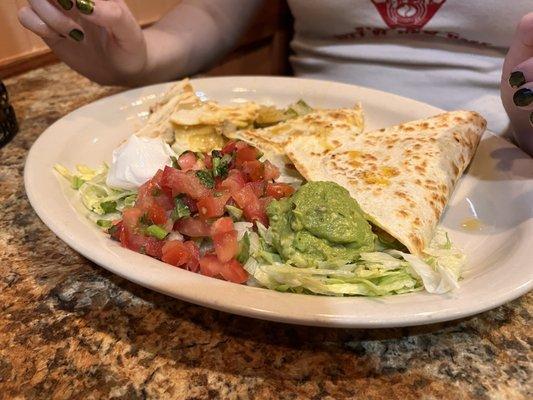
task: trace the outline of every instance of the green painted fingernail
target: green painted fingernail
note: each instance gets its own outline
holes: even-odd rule
[[[511,87],[517,88],[521,86],[526,83],[526,80],[524,74],[520,71],[515,71],[510,74],[509,81],[509,83]]]
[[[84,34],[81,30],[77,29],[74,29],[69,32],[69,36],[76,41],[80,42],[81,41],[84,39]]]
[[[94,9],[94,2],[91,0],[76,0],[76,6],[81,13],[86,14],[88,15],[93,13]]]
[[[514,104],[520,107],[525,107],[530,105],[533,101],[533,91],[527,88],[523,88],[516,91],[513,97]]]
[[[67,10],[71,10],[73,7],[73,1],[69,0],[58,0],[58,2],[63,9]]]

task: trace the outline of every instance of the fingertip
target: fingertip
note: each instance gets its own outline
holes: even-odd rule
[[[83,11],[78,7],[78,10],[81,17],[99,26],[104,27],[111,28],[123,18],[123,11],[122,7],[118,4],[114,2],[104,1],[92,1],[92,7],[91,12],[87,12],[88,8]],[[80,2],[77,2],[77,7]]]
[[[78,11],[82,14],[88,15],[92,15],[94,11],[95,4],[93,0],[76,0],[76,7]]]
[[[521,88],[514,92],[513,97],[513,101],[516,106],[522,109],[529,110],[533,110],[533,84],[529,83],[522,86]]]
[[[527,82],[524,73],[519,69],[517,69],[512,72],[511,73],[508,79],[509,85],[513,88],[518,88]]]
[[[518,25],[517,30],[519,36],[521,40],[525,45],[529,46],[533,46],[533,12],[530,12],[522,17]]]
[[[17,15],[18,19],[22,26],[37,35],[44,39],[56,39],[59,37],[58,33],[53,30],[45,23],[44,23],[34,11],[34,10],[29,7],[25,6],[18,10]]]
[[[533,58],[529,58],[524,61],[518,64],[512,71],[509,77],[509,82],[512,87],[516,88],[520,87],[528,82],[533,82]]]
[[[17,15],[19,21],[23,26],[27,28],[27,26],[25,25],[25,21],[26,23],[28,17],[28,13],[32,11],[30,9],[28,6],[24,6],[18,10]]]

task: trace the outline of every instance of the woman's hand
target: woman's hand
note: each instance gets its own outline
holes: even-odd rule
[[[119,84],[132,86],[172,80],[195,73],[212,65],[234,46],[263,0],[183,0],[158,21],[145,30],[141,29],[123,0],[28,0],[29,6],[21,9],[18,14],[22,25],[41,36],[59,58],[80,73],[101,84]]]
[[[523,17],[519,24],[512,44],[506,57],[502,73],[501,88],[502,100],[505,108],[510,118],[514,131],[514,136],[520,147],[531,155],[533,155],[533,13],[530,13]]]
[[[28,0],[29,6],[19,9],[19,19],[22,25],[41,37],[60,59],[76,71],[101,84],[126,84],[142,74],[147,62],[146,44],[143,32],[123,0]]]

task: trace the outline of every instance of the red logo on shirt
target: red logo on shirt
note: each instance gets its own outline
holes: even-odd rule
[[[386,24],[391,28],[412,28],[419,29],[425,26],[439,9],[446,0],[371,0],[379,12]]]

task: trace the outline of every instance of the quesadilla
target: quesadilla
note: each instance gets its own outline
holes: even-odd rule
[[[478,113],[466,111],[455,111],[420,120],[357,135],[347,131],[343,136],[308,135],[303,132],[292,136],[284,146],[284,152],[307,181],[332,181],[344,187],[358,203],[370,222],[396,239],[414,255],[421,255],[433,237],[438,222],[458,180],[471,160],[487,123]]]
[[[343,137],[360,134],[363,130],[364,124],[363,112],[359,104],[352,108],[328,109],[317,109],[297,118],[282,122],[273,126],[262,129],[237,131],[225,134],[231,138],[238,139],[246,141],[260,149],[264,147],[266,152],[276,152],[279,154],[284,154],[284,147],[291,138],[295,136],[308,136],[312,135],[324,138]]]
[[[320,109],[309,112],[304,115],[263,129],[247,130],[237,130],[225,133],[229,138],[242,140],[259,149],[267,159],[279,168],[282,174],[282,180],[290,183],[301,181],[301,177],[285,153],[284,147],[294,135],[303,137],[312,136],[319,138],[326,142],[329,137],[332,141],[335,137],[340,139],[360,134],[363,130],[364,124],[362,108],[358,105],[353,108],[331,109]]]
[[[137,136],[162,139],[172,147],[178,154],[186,150],[197,151],[209,151],[215,148],[222,148],[225,142],[223,131],[229,126],[233,129],[240,129],[251,126],[257,117],[260,106],[251,102],[236,106],[224,106],[212,101],[203,101],[197,96],[188,80],[183,80],[173,86],[153,108],[145,126],[136,133]]]
[[[204,152],[222,148],[228,139],[237,137],[239,131],[248,129],[272,127],[283,122],[295,119],[308,113],[313,110],[302,100],[290,105],[285,109],[281,109],[271,106],[260,105],[252,101],[230,105],[222,105],[212,100],[204,100],[197,96],[187,78],[174,85],[153,107],[144,127],[135,133],[139,137],[160,138],[170,145],[176,153],[180,154],[185,151]],[[280,153],[281,149],[277,147],[276,152]]]
[[[183,109],[193,109],[200,106],[201,101],[195,93],[188,79],[185,79],[172,86],[170,90],[151,108],[151,112],[144,126],[134,134],[141,137],[156,138],[160,138],[171,145],[175,141],[174,127],[169,117],[178,110]]]

